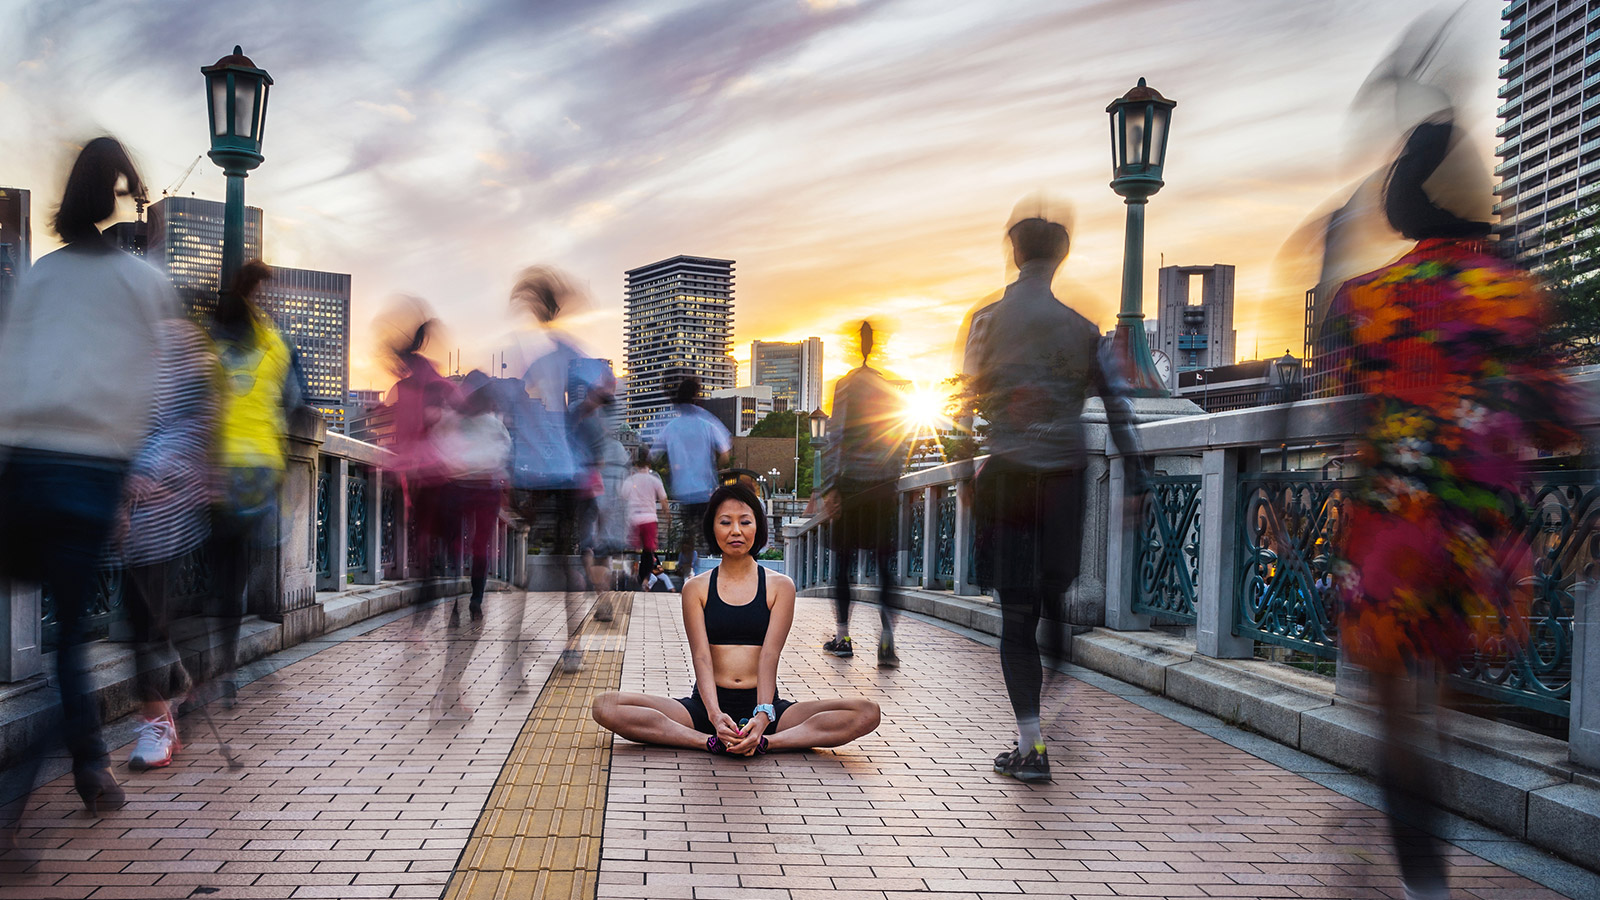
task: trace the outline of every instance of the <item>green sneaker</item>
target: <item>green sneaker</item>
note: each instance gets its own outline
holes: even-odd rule
[[[894,649],[893,644],[880,644],[877,653],[877,663],[879,668],[898,668],[900,664],[900,660]]]
[[[1010,750],[997,756],[994,761],[994,769],[996,773],[1028,783],[1041,783],[1053,781],[1046,749],[1039,747],[1029,751],[1025,756],[1017,749]]]
[[[826,642],[823,646],[824,651],[840,658],[848,658],[853,657],[853,649],[850,637],[845,637],[841,639],[837,638]]]

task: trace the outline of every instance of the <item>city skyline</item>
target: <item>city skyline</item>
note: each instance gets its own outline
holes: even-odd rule
[[[1154,317],[1156,267],[1224,263],[1237,267],[1236,319],[1241,357],[1300,344],[1305,283],[1275,284],[1274,261],[1286,240],[1371,162],[1346,154],[1348,102],[1408,22],[1433,4],[1358,2],[1338,5],[1118,3],[1012,5],[1003,16],[953,3],[816,3],[570,6],[529,11],[512,4],[471,10],[400,4],[381,14],[301,5],[297,16],[242,4],[177,4],[105,15],[94,5],[17,4],[0,44],[0,117],[19,126],[0,133],[0,182],[33,190],[38,211],[54,205],[71,145],[102,131],[120,136],[136,154],[153,193],[176,180],[206,142],[201,67],[237,41],[277,79],[266,126],[265,163],[247,182],[247,201],[268,215],[266,256],[276,264],[352,272],[352,387],[386,387],[368,325],[383,301],[399,291],[428,298],[449,327],[436,352],[461,348],[465,369],[502,348],[510,322],[505,299],[514,273],[529,262],[568,269],[595,300],[573,324],[593,354],[621,359],[623,272],[652,259],[693,253],[741,260],[741,308],[732,343],[742,365],[749,341],[824,338],[829,381],[848,370],[843,330],[866,314],[890,322],[884,367],[923,383],[953,369],[955,334],[967,309],[1005,284],[999,225],[1018,196],[1043,186],[1075,203],[1074,249],[1058,291],[1104,328],[1112,324],[1120,282],[1122,204],[1111,192],[1104,106],[1142,76],[1177,101],[1165,189],[1150,203],[1145,312]],[[1475,3],[1461,12],[1462,27],[1481,39],[1478,104],[1462,113],[1491,151],[1500,7]],[[184,191],[220,200],[221,174],[202,161]],[[34,258],[56,246],[36,214]]]

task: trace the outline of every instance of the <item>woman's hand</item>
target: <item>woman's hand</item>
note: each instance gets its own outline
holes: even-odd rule
[[[741,737],[735,743],[728,743],[724,740],[730,754],[736,755],[751,756],[755,754],[759,748],[760,740],[770,723],[765,712],[758,712],[749,719]]]
[[[717,737],[725,747],[731,748],[735,743],[741,741],[741,734],[737,724],[733,718],[725,713],[719,711],[711,714],[709,718]]]

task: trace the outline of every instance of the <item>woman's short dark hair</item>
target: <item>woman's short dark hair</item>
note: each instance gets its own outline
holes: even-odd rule
[[[78,155],[67,181],[61,202],[53,219],[54,230],[67,245],[99,237],[97,223],[110,218],[116,211],[118,177],[126,179],[128,193],[137,196],[143,193],[143,183],[125,148],[114,138],[103,136],[90,141]]]
[[[768,525],[759,499],[750,488],[742,484],[735,483],[718,487],[710,497],[703,520],[703,534],[709,546],[720,550],[716,537],[714,527],[720,506],[726,501],[733,500],[745,504],[750,508],[757,523],[755,538],[750,548],[751,555],[759,552],[766,544],[768,536]]]

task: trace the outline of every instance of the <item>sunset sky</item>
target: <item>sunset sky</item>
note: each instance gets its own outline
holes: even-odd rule
[[[621,363],[623,270],[682,252],[737,260],[735,356],[746,362],[751,339],[824,338],[829,379],[848,369],[839,338],[846,322],[886,315],[894,331],[885,363],[900,376],[933,382],[952,369],[955,334],[968,307],[1005,283],[1000,230],[1019,196],[1044,188],[1076,205],[1073,250],[1057,292],[1105,327],[1113,324],[1120,282],[1123,206],[1111,191],[1106,104],[1143,78],[1176,102],[1164,189],[1149,205],[1145,311],[1153,315],[1157,264],[1235,264],[1240,358],[1301,350],[1303,282],[1273,276],[1284,241],[1374,164],[1347,146],[1349,101],[1407,22],[1435,4],[1374,0],[1234,0],[974,3],[969,0],[722,0],[718,2],[170,2],[0,3],[0,184],[34,190],[35,258],[57,245],[45,227],[76,145],[101,132],[119,136],[134,153],[156,195],[208,147],[201,68],[238,45],[274,77],[262,167],[247,180],[248,202],[263,207],[268,262],[352,273],[352,387],[387,387],[387,375],[372,357],[371,321],[388,297],[400,292],[428,299],[451,330],[436,355],[460,346],[465,369],[486,366],[507,333],[506,296],[514,272],[531,263],[556,264],[588,288],[593,307],[573,324],[591,351]],[[1459,22],[1475,43],[1469,67],[1481,77],[1463,118],[1478,128],[1482,152],[1491,150],[1500,4],[1479,0],[1464,7]],[[203,159],[182,191],[221,200],[221,171]]]

